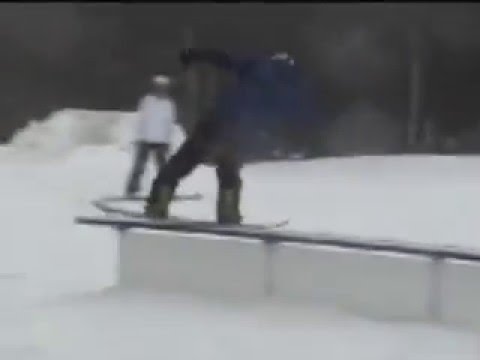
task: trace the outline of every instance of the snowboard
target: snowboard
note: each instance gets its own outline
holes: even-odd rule
[[[222,232],[224,234],[227,232],[238,234],[247,231],[257,231],[275,229],[286,225],[290,221],[282,220],[277,222],[263,223],[221,224],[215,221],[201,220],[195,220],[176,216],[172,216],[167,219],[155,219],[144,216],[143,207],[146,198],[142,197],[104,197],[91,203],[105,215],[98,217],[78,217],[74,220],[80,224],[108,226],[118,229],[141,228],[145,229],[172,230],[193,232],[214,233]],[[193,194],[174,195],[174,201],[193,201],[202,199],[202,194],[197,193]],[[141,206],[140,209],[130,209],[119,205],[123,202],[131,202]]]
[[[289,220],[282,220],[277,222],[263,223],[224,224],[220,224],[214,221],[199,220],[195,220],[177,217],[173,217],[166,219],[152,219],[139,214],[135,217],[126,215],[114,214],[95,217],[76,217],[74,221],[78,224],[100,226],[108,226],[119,230],[138,229],[158,230],[177,231],[181,232],[239,236],[244,235],[252,235],[259,234],[263,231],[267,231],[280,228],[288,224]]]

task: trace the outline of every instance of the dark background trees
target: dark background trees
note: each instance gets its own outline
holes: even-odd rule
[[[33,118],[43,118],[53,110],[68,107],[94,109],[134,110],[138,100],[145,90],[150,76],[157,72],[176,74],[180,69],[176,54],[185,45],[216,47],[239,52],[261,52],[285,50],[293,54],[309,75],[319,86],[319,100],[324,108],[325,126],[320,127],[316,142],[328,145],[330,153],[373,152],[393,152],[419,149],[433,137],[429,150],[440,151],[443,138],[457,138],[457,151],[464,145],[470,151],[476,151],[478,121],[480,109],[477,100],[480,76],[480,6],[474,3],[454,4],[387,4],[231,4],[197,3],[187,4],[89,3],[9,4],[0,4],[0,140],[6,141],[14,130]],[[198,103],[202,95],[197,91]]]

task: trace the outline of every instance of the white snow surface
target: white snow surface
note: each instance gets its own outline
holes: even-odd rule
[[[14,135],[10,144],[0,147],[0,209],[2,222],[0,244],[0,359],[209,359],[328,359],[463,360],[480,358],[480,334],[429,324],[379,322],[360,318],[331,309],[303,308],[271,303],[255,304],[238,304],[184,297],[168,297],[150,293],[103,291],[115,283],[115,233],[110,229],[79,226],[73,223],[74,216],[98,214],[89,203],[97,197],[122,194],[133,155],[130,140],[133,135],[135,113],[106,112],[68,109],[54,113],[44,122],[33,122]],[[256,164],[244,168],[244,196],[242,207],[246,222],[290,218],[289,228],[293,229],[466,247],[479,249],[480,161],[478,157],[454,157],[414,156],[388,157],[379,156]],[[212,168],[201,166],[180,185],[179,193],[201,192],[205,197],[201,202],[173,203],[172,212],[201,219],[213,219],[217,182]],[[146,192],[153,176],[151,164],[142,183]],[[177,127],[173,152],[183,139],[182,131]]]

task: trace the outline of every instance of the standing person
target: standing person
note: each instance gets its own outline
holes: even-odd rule
[[[177,152],[159,172],[152,185],[145,209],[146,215],[155,218],[167,218],[169,204],[180,180],[189,174],[200,163],[211,162],[215,165],[218,179],[217,218],[218,223],[239,224],[242,218],[240,211],[240,197],[242,182],[240,175],[242,164],[242,151],[251,146],[258,138],[251,135],[258,130],[277,131],[288,123],[294,132],[307,130],[306,125],[311,124],[317,115],[314,100],[303,81],[293,59],[287,53],[278,53],[271,56],[265,56],[245,58],[237,58],[223,51],[206,49],[187,49],[182,51],[180,57],[182,64],[186,67],[194,63],[202,62],[227,71],[233,76],[233,82],[225,87],[219,94],[212,108],[201,115],[196,127]]]
[[[173,130],[174,124],[177,119],[177,112],[175,104],[169,92],[171,82],[168,77],[159,75],[153,78],[150,92],[141,99],[138,109],[138,122],[135,147],[135,159],[129,177],[127,184],[126,191],[126,196],[132,196],[139,191],[140,185],[140,179],[144,172],[147,161],[150,154],[154,155],[158,171],[165,165]]]

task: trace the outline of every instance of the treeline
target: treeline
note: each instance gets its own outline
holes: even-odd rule
[[[63,107],[133,110],[152,73],[163,72],[175,74],[179,71],[177,51],[185,45],[220,47],[234,51],[257,52],[284,50],[291,52],[320,89],[318,97],[324,109],[316,135],[305,134],[305,144],[315,153],[341,154],[416,151],[478,151],[480,131],[476,131],[480,109],[476,100],[480,74],[480,24],[476,20],[480,14],[480,6],[474,3],[466,4],[224,4],[94,4],[82,3],[16,4],[0,4],[0,69],[2,73],[0,105],[0,139],[7,140],[13,130],[32,118],[42,118],[52,111]],[[204,77],[200,81],[189,102],[201,106]]]

